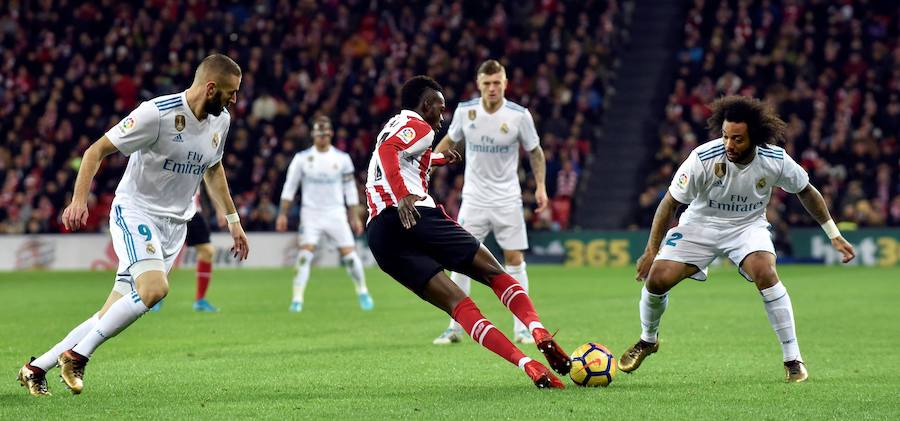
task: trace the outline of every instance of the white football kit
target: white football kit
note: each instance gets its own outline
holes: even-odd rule
[[[505,99],[499,109],[490,114],[485,111],[480,98],[460,103],[455,111],[448,132],[451,142],[466,141],[466,164],[461,207],[457,218],[460,225],[482,242],[492,230],[499,245],[505,250],[523,250],[528,248],[518,173],[520,143],[526,151],[531,151],[540,146],[532,115],[526,108]]]
[[[188,107],[185,92],[163,96],[144,102],[105,134],[119,151],[130,157],[127,167],[117,187],[110,214],[110,232],[119,263],[116,290],[124,295],[133,289],[133,279],[128,269],[136,262],[149,259],[162,259],[166,271],[170,270],[184,242],[186,234],[186,222],[192,218],[196,210],[193,198],[198,189],[206,170],[221,160],[230,123],[230,116],[226,109],[218,116],[210,115],[200,122]]]
[[[735,164],[726,158],[723,139],[719,138],[699,146],[693,151],[676,172],[668,190],[676,201],[689,204],[676,226],[668,231],[661,244],[657,260],[670,260],[695,265],[701,270],[691,278],[702,280],[707,279],[707,266],[719,255],[725,255],[737,266],[742,276],[749,278],[739,267],[745,257],[755,251],[775,252],[765,214],[773,188],[777,186],[789,193],[797,194],[809,184],[808,173],[778,146],[756,147],[755,159],[746,165]]]
[[[353,247],[355,243],[347,216],[347,207],[360,204],[354,180],[354,168],[350,155],[331,146],[326,152],[320,152],[312,147],[296,154],[290,164],[281,196],[282,200],[293,201],[298,186],[302,186],[300,227],[301,245],[316,245],[324,233],[340,247]]]

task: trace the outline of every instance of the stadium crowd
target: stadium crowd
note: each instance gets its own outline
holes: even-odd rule
[[[820,189],[835,218],[843,227],[900,225],[900,33],[900,9],[894,1],[859,1],[741,0],[729,2],[694,0],[689,3],[684,29],[684,45],[677,53],[678,72],[658,133],[658,149],[648,165],[653,173],[639,199],[640,210],[633,225],[647,227],[679,164],[697,145],[720,135],[708,133],[705,122],[710,112],[705,104],[722,95],[736,94],[760,97],[774,106],[788,125],[784,147],[808,172],[812,183]],[[777,189],[767,213],[777,232],[784,232],[788,226],[815,226],[815,222],[807,215],[799,201]]]
[[[0,197],[0,233],[41,233],[62,231],[57,217],[69,199],[83,150],[145,99],[186,89],[201,58],[214,51],[224,52],[243,66],[243,81],[234,110],[224,162],[236,204],[248,230],[274,230],[278,198],[287,167],[294,153],[310,145],[310,122],[317,113],[331,116],[336,129],[335,146],[351,155],[362,185],[374,137],[384,122],[398,111],[398,90],[403,81],[415,74],[429,74],[444,85],[448,104],[444,131],[458,102],[477,96],[474,71],[483,60],[497,57],[509,70],[508,98],[531,109],[548,159],[548,191],[558,211],[539,215],[527,212],[528,223],[535,229],[564,227],[581,169],[602,111],[623,16],[620,0],[565,2],[556,0],[484,2],[432,0],[416,6],[400,1],[273,1],[241,2],[150,0],[144,3],[51,1],[10,3],[0,11]],[[107,159],[95,179],[87,231],[104,231],[114,190],[128,158],[117,154]],[[453,215],[458,210],[462,181],[462,168],[440,169],[433,175],[433,191]],[[534,209],[533,186],[523,153],[521,177],[527,208]]]

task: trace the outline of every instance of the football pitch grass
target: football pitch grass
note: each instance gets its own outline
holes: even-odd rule
[[[0,380],[0,419],[234,419],[238,418],[487,419],[896,419],[900,418],[900,311],[897,306],[900,270],[891,268],[784,266],[778,269],[792,297],[802,352],[811,373],[808,383],[785,385],[779,344],[767,320],[759,294],[731,268],[714,269],[708,282],[685,281],[673,291],[661,328],[661,349],[632,375],[620,373],[608,389],[578,388],[566,377],[567,390],[537,390],[523,372],[470,340],[450,346],[437,347],[430,343],[446,326],[447,317],[374,268],[366,271],[376,308],[371,312],[360,311],[349,279],[341,269],[313,269],[302,314],[288,314],[292,270],[215,270],[208,298],[222,309],[218,314],[193,313],[193,270],[176,270],[171,277],[172,288],[161,313],[148,313],[127,330],[100,348],[87,368],[85,393],[74,397],[59,382],[57,368],[47,374],[53,397],[31,398],[14,378],[28,356],[42,353],[102,304],[112,284],[110,272],[0,273]],[[616,356],[636,340],[640,332],[637,305],[640,289],[631,268],[599,269],[530,265],[531,293],[543,321],[569,352],[588,340],[606,344]],[[473,284],[473,298],[488,318],[509,335],[512,318],[488,288]],[[534,345],[521,348],[544,363]]]

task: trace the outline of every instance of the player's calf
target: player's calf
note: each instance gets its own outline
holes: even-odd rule
[[[88,358],[81,355],[72,350],[68,350],[59,356],[58,361],[60,369],[60,377],[73,394],[80,394],[83,389],[83,378],[85,368],[88,362]]]

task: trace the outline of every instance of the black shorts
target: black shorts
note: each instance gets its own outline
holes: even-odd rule
[[[196,245],[210,243],[210,229],[205,217],[201,213],[197,212],[187,224],[186,245],[190,247]]]
[[[367,227],[368,245],[380,268],[389,275],[421,297],[427,282],[439,272],[445,269],[456,271],[467,271],[481,245],[479,241],[444,213],[443,208],[416,207],[421,216],[413,228],[407,230],[403,227],[396,207],[390,207],[371,220]]]

